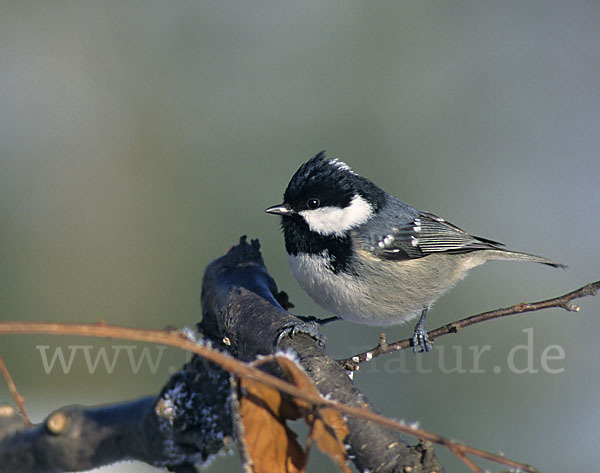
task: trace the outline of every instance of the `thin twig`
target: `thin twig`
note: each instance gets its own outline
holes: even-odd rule
[[[458,458],[470,468],[473,472],[478,473],[484,473],[482,469],[477,466],[471,459],[467,457],[465,453],[460,448],[456,448],[450,447],[449,450]]]
[[[460,451],[464,455],[469,454],[530,473],[539,473],[534,467],[513,461],[489,452],[483,451],[427,431],[410,426],[404,423],[392,420],[365,409],[342,404],[323,397],[319,394],[304,391],[292,384],[242,362],[224,353],[215,350],[203,344],[191,340],[181,332],[169,332],[107,325],[103,322],[98,324],[70,324],[35,322],[0,322],[0,334],[39,334],[62,335],[77,335],[116,339],[123,339],[168,345],[195,353],[216,364],[227,371],[239,377],[250,378],[312,404],[315,407],[329,407],[348,415],[364,419],[394,430],[442,445],[451,451]],[[464,463],[471,468],[470,460]]]
[[[475,324],[502,317],[508,316],[550,308],[562,308],[569,311],[579,311],[580,307],[570,302],[574,299],[596,295],[600,287],[600,281],[596,281],[564,295],[546,300],[529,303],[520,303],[512,306],[478,314],[450,323],[428,332],[429,341],[444,335],[457,332],[461,329]],[[347,370],[356,371],[360,363],[370,360],[378,356],[407,348],[413,345],[412,337],[393,343],[380,343],[372,349],[345,359],[337,360],[339,364]]]
[[[11,394],[28,428],[33,428],[33,424],[25,408],[24,398],[19,394],[18,390],[2,357],[0,355],[0,374],[4,379]]]

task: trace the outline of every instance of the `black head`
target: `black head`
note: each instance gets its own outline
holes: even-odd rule
[[[308,210],[318,207],[334,207],[345,208],[350,206],[353,199],[357,195],[363,197],[377,212],[383,203],[384,193],[370,181],[358,175],[347,165],[340,160],[327,158],[324,150],[301,166],[292,177],[284,194],[284,203],[290,205],[295,211]],[[312,199],[317,199],[319,205]]]
[[[292,177],[284,193],[284,202],[297,212],[325,207],[333,207],[344,208],[349,206],[352,199],[357,192],[356,185],[356,174],[346,165],[339,161],[327,158],[323,151],[302,165]]]
[[[284,204],[265,209],[269,213],[282,215],[282,224],[288,252],[293,253],[300,246],[304,252],[306,246],[312,246],[312,252],[317,252],[318,248],[337,240],[346,239],[351,229],[363,224],[379,211],[385,200],[385,193],[370,181],[356,174],[344,163],[335,159],[330,159],[325,156],[325,152],[321,152],[301,166],[292,177],[284,194]]]

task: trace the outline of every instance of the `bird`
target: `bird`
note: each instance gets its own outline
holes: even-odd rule
[[[543,257],[506,249],[502,243],[470,234],[435,214],[417,209],[383,190],[371,181],[355,172],[342,160],[328,158],[323,150],[306,162],[295,172],[285,190],[282,203],[264,209],[267,213],[280,216],[286,251],[291,271],[300,285],[316,303],[334,315],[336,319],[377,326],[399,325],[418,318],[412,338],[413,352],[426,352],[432,349],[426,328],[426,316],[433,303],[467,275],[469,270],[491,260],[508,260],[529,261],[560,268],[567,267]]]

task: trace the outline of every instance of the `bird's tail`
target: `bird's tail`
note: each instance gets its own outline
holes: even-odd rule
[[[502,249],[496,249],[489,251],[488,258],[490,260],[494,259],[501,260],[528,261],[539,263],[553,267],[558,268],[567,269],[566,265],[558,263],[547,258],[531,254],[508,250]]]

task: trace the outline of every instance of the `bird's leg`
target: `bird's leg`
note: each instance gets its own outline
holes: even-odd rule
[[[293,314],[297,317],[305,322],[314,322],[320,325],[321,326],[328,324],[335,321],[342,320],[342,318],[337,316],[333,316],[322,319],[320,319],[314,316],[305,316]]]
[[[325,318],[316,320],[317,323],[322,326],[336,321],[342,320],[342,318],[338,316],[332,316]]]
[[[427,352],[431,350],[432,346],[430,342],[427,334],[426,325],[426,316],[428,311],[428,307],[424,308],[418,321],[415,327],[413,337],[413,353],[422,352]]]
[[[296,317],[303,321],[299,323],[291,322],[284,325],[275,343],[275,347],[286,336],[293,336],[299,333],[303,333],[308,335],[315,340],[315,341],[320,348],[324,348],[326,340],[326,337],[319,332],[319,328],[324,325],[338,320],[342,320],[341,317],[333,316],[323,319],[319,319],[314,316],[305,316],[293,314]]]

